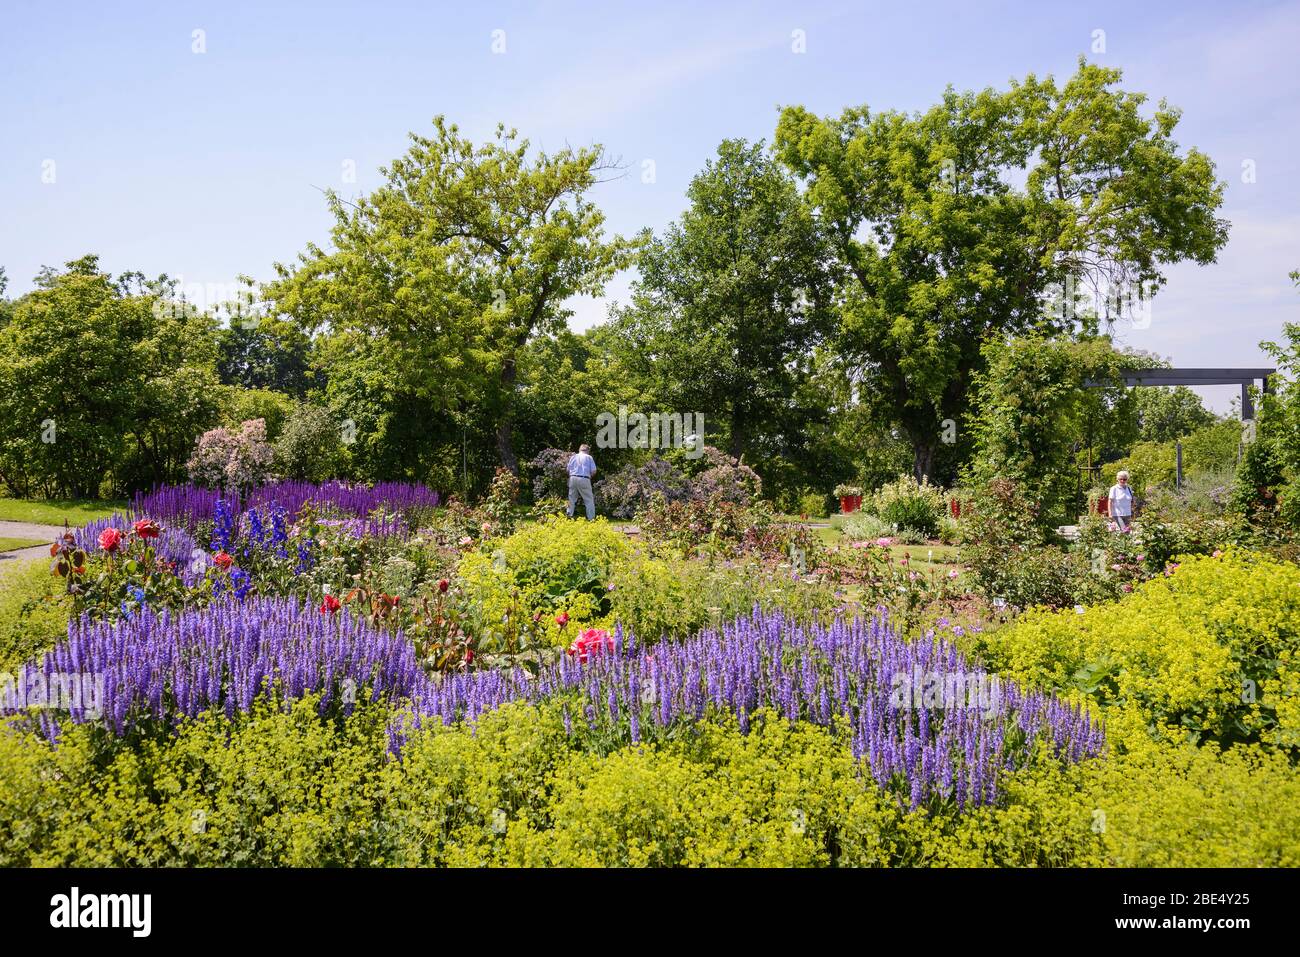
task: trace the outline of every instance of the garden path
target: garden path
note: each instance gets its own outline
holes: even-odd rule
[[[0,521],[0,537],[26,538],[53,541],[54,537],[64,531],[63,526],[48,525],[24,522]],[[49,545],[45,544],[0,553],[0,561],[27,560],[49,556]]]

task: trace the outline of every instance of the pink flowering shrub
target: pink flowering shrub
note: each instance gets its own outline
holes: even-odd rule
[[[237,432],[222,427],[205,432],[198,441],[194,452],[187,464],[188,473],[192,482],[203,487],[219,489],[241,489],[265,482],[269,475],[274,456],[272,446],[267,442],[265,419],[245,420]]]

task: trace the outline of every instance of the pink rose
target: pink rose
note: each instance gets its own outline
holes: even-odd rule
[[[117,551],[120,546],[122,534],[118,529],[109,527],[103,530],[99,535],[98,542],[101,549],[109,553],[113,553]]]

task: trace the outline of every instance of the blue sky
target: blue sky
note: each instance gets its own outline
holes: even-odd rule
[[[682,211],[685,185],[724,137],[771,138],[780,105],[802,104],[823,114],[864,102],[874,108],[923,109],[950,83],[961,89],[1002,85],[1029,72],[1069,75],[1079,55],[1125,69],[1124,85],[1184,109],[1177,140],[1208,152],[1228,186],[1223,214],[1233,223],[1230,242],[1213,266],[1178,265],[1152,307],[1150,328],[1126,330],[1121,339],[1185,365],[1265,365],[1258,340],[1279,337],[1283,321],[1300,321],[1300,297],[1286,276],[1300,261],[1300,2],[1254,3],[632,3],[31,3],[8,1],[0,18],[0,262],[10,274],[10,296],[28,290],[37,269],[96,251],[106,269],[169,273],[189,283],[225,284],[241,273],[268,279],[274,261],[289,262],[308,241],[326,242],[329,222],[319,187],[362,193],[379,185],[378,167],[405,150],[405,137],[441,112],[477,139],[504,121],[544,148],[599,142],[628,165],[628,176],[597,188],[612,231],[660,228]],[[585,328],[604,316],[604,302],[575,302],[574,328]],[[1204,391],[1215,407],[1226,411],[1233,387]],[[806,53],[791,50],[794,30],[805,31]],[[627,296],[625,277],[608,289],[612,299]],[[202,30],[207,52],[193,53],[195,30]],[[493,53],[494,31],[504,31],[505,52]],[[346,161],[355,163],[356,183],[342,181]],[[1105,52],[1092,52],[1097,30],[1104,31]],[[1242,182],[1246,161],[1254,162],[1255,182]],[[654,182],[643,182],[644,162],[654,162]]]

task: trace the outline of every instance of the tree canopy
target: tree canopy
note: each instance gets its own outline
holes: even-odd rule
[[[412,133],[410,150],[382,170],[386,184],[354,203],[330,192],[328,199],[335,221],[330,252],[311,244],[294,267],[279,266],[280,279],[266,290],[276,307],[312,330],[323,328],[384,343],[385,373],[394,389],[423,404],[426,417],[453,416],[473,406],[490,416],[501,464],[517,469],[513,430],[519,355],[533,336],[559,330],[570,312],[564,303],[575,295],[600,295],[608,278],[628,262],[633,243],[604,235],[604,215],[587,195],[610,165],[599,148],[564,149],[552,154],[531,151],[527,141],[499,126],[494,141],[476,145],[439,117],[431,137]]]
[[[1064,84],[1031,75],[1003,91],[946,92],[939,104],[918,114],[850,108],[836,118],[819,118],[800,106],[783,109],[776,136],[777,153],[806,184],[806,196],[822,220],[838,260],[853,280],[843,292],[840,349],[855,358],[861,395],[883,425],[898,426],[913,444],[916,476],[931,473],[946,419],[958,424],[967,416],[972,378],[982,365],[981,346],[985,341],[1036,332],[1061,332],[1079,323],[1121,319],[1134,289],[1148,296],[1164,281],[1163,267],[1181,260],[1209,263],[1226,240],[1227,224],[1216,216],[1224,193],[1209,157],[1193,148],[1182,152],[1172,137],[1180,113],[1162,102],[1149,117],[1143,114],[1144,96],[1119,90],[1120,71],[1083,63]],[[1103,306],[1088,313],[1046,315],[1041,304],[1055,283],[1067,287],[1078,281],[1102,291]]]

